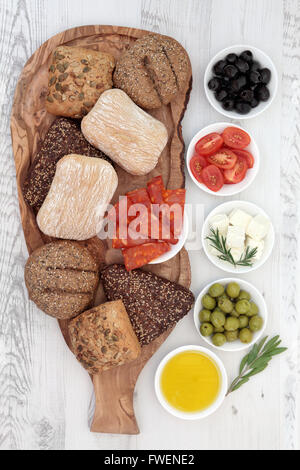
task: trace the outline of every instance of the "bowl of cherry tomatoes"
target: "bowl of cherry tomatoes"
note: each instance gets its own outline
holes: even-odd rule
[[[258,172],[260,161],[259,150],[253,137],[239,126],[224,122],[222,123],[215,123],[208,126],[199,131],[193,138],[190,143],[187,152],[187,158],[186,162],[189,173],[193,181],[199,188],[208,193],[218,196],[232,196],[237,194],[248,188],[255,178]]]

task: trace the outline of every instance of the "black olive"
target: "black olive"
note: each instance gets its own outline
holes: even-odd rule
[[[237,55],[233,53],[231,53],[227,55],[226,58],[227,63],[232,64],[234,64],[235,63],[237,59]]]
[[[265,85],[261,84],[262,85],[257,86],[255,91],[255,95],[257,99],[257,100],[262,101],[266,101],[269,99],[270,95],[270,93],[268,89]]]
[[[262,79],[260,73],[261,72],[255,71],[251,72],[250,73],[250,81],[255,84],[261,83]]]
[[[230,78],[234,78],[238,73],[238,69],[233,65],[227,65],[224,69],[224,73],[226,77]]]
[[[254,108],[258,106],[259,102],[256,98],[253,98],[250,103],[251,108]]]
[[[245,61],[240,59],[240,58],[236,61],[235,65],[239,71],[239,72],[243,73],[247,73],[248,72],[250,68],[248,63]]]
[[[220,79],[216,77],[213,77],[208,83],[208,88],[213,91],[218,91],[221,87],[222,83]]]
[[[260,63],[257,61],[253,61],[250,68],[250,71],[258,71],[261,67]]]
[[[241,97],[242,101],[251,102],[254,97],[254,93],[253,91],[249,89],[244,89],[246,90],[242,90],[240,94],[240,99]]]
[[[243,114],[247,114],[251,111],[251,107],[249,103],[241,102],[243,101],[239,101],[235,104],[235,108],[238,113]]]
[[[234,93],[238,93],[245,85],[246,87],[247,81],[245,76],[241,76],[231,82],[231,88]]]
[[[261,79],[262,83],[267,84],[270,82],[271,76],[271,72],[268,68],[264,68],[260,70]]]
[[[222,104],[223,109],[229,111],[233,110],[235,105],[235,101],[232,99],[227,99],[223,101]]]
[[[216,96],[217,101],[222,101],[226,98],[228,97],[228,92],[226,90],[222,89],[221,90],[215,93],[215,98]]]
[[[253,59],[253,55],[251,51],[247,50],[245,51],[243,51],[240,56],[241,59],[247,62],[251,62]]]
[[[218,75],[222,75],[224,70],[224,68],[227,64],[225,60],[220,60],[214,65],[213,69],[215,74]]]

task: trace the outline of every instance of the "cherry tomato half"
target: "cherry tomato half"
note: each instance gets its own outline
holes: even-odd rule
[[[249,152],[245,150],[235,150],[234,152],[237,156],[241,158],[245,158],[248,168],[253,168],[255,160],[254,159],[253,155]]]
[[[223,139],[221,135],[217,133],[210,133],[202,138],[198,141],[195,147],[196,152],[200,155],[204,156],[208,156],[211,155],[217,151],[222,147],[223,143]]]
[[[202,183],[201,173],[203,168],[205,168],[208,164],[208,163],[204,157],[199,155],[195,154],[192,158],[190,162],[190,168],[194,177],[196,178],[196,180]]]
[[[251,141],[250,137],[246,132],[241,129],[234,127],[227,127],[223,132],[222,137],[226,146],[230,147],[232,149],[243,149],[247,147],[250,143]]]
[[[224,178],[226,182],[229,182],[226,184],[236,184],[242,181],[245,177],[248,167],[245,158],[242,158],[238,157],[238,159],[235,165],[232,169],[226,170],[224,172]]]
[[[204,184],[211,190],[215,192],[219,191],[223,186],[224,182],[223,174],[222,173],[220,169],[214,165],[209,165],[202,170],[201,176]],[[228,171],[232,171],[230,170],[225,170]]]
[[[224,147],[223,147],[214,154],[208,157],[207,160],[209,163],[214,165],[224,170],[233,168],[235,164],[237,161],[237,157],[235,153],[228,149]]]

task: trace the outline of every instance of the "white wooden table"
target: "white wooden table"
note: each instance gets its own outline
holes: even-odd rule
[[[0,0],[0,227],[0,449],[294,449],[299,448],[300,432],[299,359],[299,275],[300,191],[299,141],[300,2],[295,0],[25,0]],[[243,122],[244,127],[253,133],[261,150],[261,168],[255,183],[238,197],[259,204],[272,218],[276,232],[276,245],[271,259],[259,270],[243,277],[256,285],[264,293],[269,309],[268,334],[280,333],[289,350],[285,356],[275,360],[267,370],[228,398],[218,412],[203,421],[193,422],[180,421],[167,414],[156,401],[153,386],[154,371],[164,354],[176,346],[202,342],[193,327],[192,314],[184,319],[142,372],[136,388],[135,407],[141,433],[137,436],[103,435],[90,433],[88,425],[93,409],[92,385],[88,376],[66,347],[56,322],[39,311],[28,299],[23,280],[23,270],[27,255],[20,222],[9,127],[10,112],[15,85],[25,61],[48,37],[73,26],[96,23],[121,25],[147,29],[173,36],[185,46],[192,61],[194,82],[190,101],[183,123],[184,138],[187,143],[197,130],[210,123],[224,120],[206,101],[202,84],[204,69],[211,56],[224,47],[239,43],[250,44],[261,48],[272,57],[278,70],[280,81],[278,96],[270,109],[257,118]],[[196,295],[207,282],[222,277],[224,273],[211,265],[201,250],[191,257],[193,279],[192,288]],[[224,200],[203,194],[187,177],[188,202],[203,202],[206,213]],[[242,354],[222,353],[221,357],[231,378],[235,376]]]

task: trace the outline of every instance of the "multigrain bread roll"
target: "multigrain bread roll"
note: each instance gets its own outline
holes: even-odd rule
[[[150,272],[146,272],[139,269],[127,272],[123,265],[114,264],[107,267],[100,274],[106,296],[108,300],[115,300],[119,299],[123,301],[134,330],[141,344],[145,345],[153,341],[168,329],[172,327],[189,312],[194,302],[194,295],[189,290],[178,284],[162,278]]]
[[[46,107],[48,112],[55,115],[68,117],[81,118],[89,112],[96,102],[102,92],[112,87],[112,74],[115,64],[114,57],[110,54],[79,47],[59,46],[54,51],[49,69],[49,74],[48,93],[46,101]]]
[[[103,217],[109,203],[113,196],[118,184],[118,177],[113,167],[107,162],[101,159],[88,157],[80,155],[67,155],[58,162],[55,175],[49,192],[37,216],[37,223],[41,231],[45,234],[51,237],[74,240],[85,240],[94,237],[102,228]]]
[[[54,177],[57,163],[64,155],[75,154],[84,155],[90,157],[101,158],[110,161],[106,155],[88,143],[81,131],[79,122],[77,121],[61,117],[56,119],[50,127],[32,164],[29,169],[27,176],[22,189],[25,201],[36,211],[40,209],[50,189],[51,184]]]
[[[114,86],[121,89],[126,92],[137,105],[147,109],[153,109],[166,105],[175,98],[177,94],[187,88],[191,75],[191,66],[189,58],[184,48],[175,40],[169,37],[156,34],[150,34],[144,36],[136,41],[133,46],[124,53],[117,62],[113,78]]]
[[[59,241],[47,244],[39,248],[32,253],[27,261],[25,268],[25,281],[28,291],[30,299],[43,311],[47,314],[59,319],[68,319],[74,317],[79,314],[91,305],[99,282],[98,267],[96,262],[88,250],[84,247],[74,242],[66,241]]]
[[[120,299],[119,301],[105,303],[85,312],[70,322],[69,327],[70,337],[73,351],[77,359],[90,374],[94,375],[111,368],[116,367],[136,359],[140,354],[141,348],[137,338],[134,332],[123,303]]]
[[[97,148],[102,151],[126,171],[133,175],[145,175],[154,169],[157,164],[161,153],[167,143],[168,137],[167,129],[164,124],[154,118],[137,106],[134,103],[122,90],[114,89],[103,93],[94,107],[91,111],[82,121],[81,128],[86,139]]]

